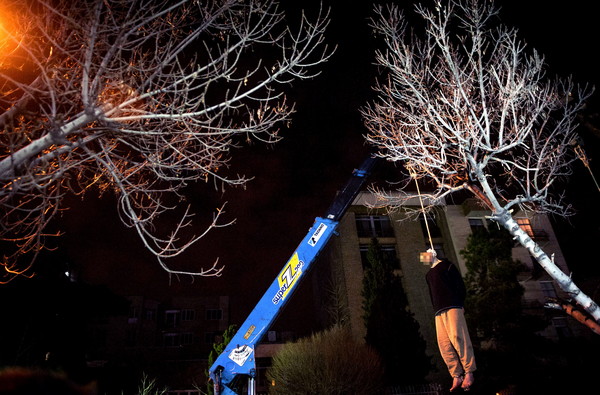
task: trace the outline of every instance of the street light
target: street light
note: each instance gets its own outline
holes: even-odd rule
[[[14,21],[16,17],[4,7],[0,7],[0,69],[5,68],[7,63],[7,59],[9,59],[11,54],[19,47],[20,42],[18,36],[18,30]]]

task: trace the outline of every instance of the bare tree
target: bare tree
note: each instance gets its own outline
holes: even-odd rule
[[[552,188],[560,178],[570,175],[570,166],[577,158],[574,152],[575,117],[593,90],[575,86],[570,79],[548,78],[543,58],[535,51],[527,52],[525,44],[517,38],[517,31],[495,23],[498,12],[492,1],[451,0],[443,3],[437,0],[431,9],[421,6],[416,7],[416,14],[426,22],[422,34],[408,29],[407,19],[397,7],[377,8],[373,28],[384,38],[385,48],[377,53],[377,61],[387,72],[387,77],[375,84],[379,99],[362,110],[369,132],[365,139],[379,149],[379,155],[389,161],[402,163],[408,171],[407,178],[430,183],[433,190],[425,200],[433,203],[459,190],[469,191],[483,204],[491,210],[491,218],[511,233],[571,297],[599,322],[600,312],[595,302],[582,292],[512,217],[514,210],[569,215],[570,209],[559,195],[553,194]],[[380,190],[386,206],[394,207],[402,203]]]
[[[167,272],[217,276],[222,268],[215,266],[188,273],[169,269],[164,260],[178,255],[212,228],[226,225],[220,219],[222,208],[216,211],[212,222],[200,235],[184,237],[192,212],[180,211],[181,218],[169,233],[161,232],[155,221],[175,209],[184,198],[181,190],[191,182],[212,180],[218,185],[242,185],[248,180],[243,176],[230,177],[222,170],[228,166],[231,149],[247,141],[276,142],[281,138],[276,127],[289,119],[295,108],[285,101],[284,84],[318,75],[315,67],[328,59],[332,52],[324,43],[324,32],[330,18],[323,11],[310,20],[303,14],[292,30],[281,8],[275,0],[184,0],[172,2],[145,0],[39,0],[3,2],[0,25],[0,175],[1,237],[16,248],[4,255],[2,281],[8,281],[16,275],[29,273],[33,261],[44,246],[49,222],[60,212],[66,194],[82,194],[93,187],[101,193],[112,192],[117,196],[119,216],[125,225],[133,228]]]

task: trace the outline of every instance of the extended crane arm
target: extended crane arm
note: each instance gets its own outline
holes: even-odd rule
[[[256,373],[255,350],[257,345],[291,296],[300,281],[307,272],[336,229],[341,218],[360,190],[373,167],[376,159],[371,157],[364,161],[360,168],[354,170],[352,176],[345,186],[338,194],[326,214],[326,218],[317,217],[306,235],[278,275],[222,353],[218,357],[209,370],[215,389],[215,395],[230,395],[239,394],[239,390],[244,384],[240,379],[245,378],[249,379],[248,390],[249,395],[254,395],[254,381]]]

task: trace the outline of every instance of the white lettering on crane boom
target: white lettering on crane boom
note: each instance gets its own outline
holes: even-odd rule
[[[327,228],[327,227],[328,226],[323,223],[321,223],[310,238],[308,242],[309,245],[313,247],[317,244],[319,240]]]

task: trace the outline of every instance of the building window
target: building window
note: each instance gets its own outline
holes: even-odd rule
[[[358,236],[361,237],[394,237],[393,228],[389,217],[384,215],[358,215],[355,217]]]
[[[154,309],[146,309],[144,313],[144,316],[145,320],[152,321],[154,321],[156,318],[156,310]]]
[[[194,337],[193,333],[164,333],[163,336],[163,345],[165,348],[176,347],[191,345],[194,343]]]
[[[195,318],[195,310],[191,309],[185,309],[181,311],[181,320],[184,321],[193,321]]]
[[[137,323],[138,321],[139,310],[137,306],[130,306],[129,310],[128,323],[133,324]]]
[[[517,218],[516,220],[521,229],[527,233],[531,238],[537,241],[548,241],[549,237],[548,233],[543,229],[533,229],[530,219],[526,218]]]
[[[423,234],[425,239],[429,239],[429,237],[433,238],[437,238],[441,237],[441,231],[433,214],[434,213],[426,213],[427,225],[426,224],[424,215],[422,214],[419,216]]]
[[[529,219],[527,218],[517,218],[516,221],[520,228],[528,234],[531,238],[535,238],[534,232]]]
[[[166,347],[175,347],[179,346],[179,334],[177,333],[167,333],[163,334],[163,346]]]
[[[223,316],[223,313],[221,309],[207,309],[206,312],[206,320],[221,320]]]
[[[469,224],[472,232],[474,232],[480,230],[485,230],[486,228],[485,218],[468,218]]]
[[[390,262],[393,269],[400,269],[400,262],[396,250],[396,246],[393,244],[382,244],[379,246],[383,255],[384,259]],[[363,269],[368,266],[368,252],[371,245],[364,244],[359,246],[360,249],[361,261]]]
[[[167,328],[173,328],[177,326],[179,322],[179,310],[169,310],[165,311],[165,324]]]
[[[556,298],[557,296],[554,286],[552,282],[553,281],[540,281],[539,283],[544,297],[549,298]]]
[[[180,344],[183,345],[190,345],[194,344],[194,337],[193,333],[181,333],[180,338]]]
[[[567,319],[564,317],[556,317],[552,318],[552,324],[556,331],[559,338],[560,339],[567,338],[572,336],[572,333],[568,325]]]
[[[129,311],[129,318],[138,318],[139,312],[139,310],[137,306],[130,306]]]

